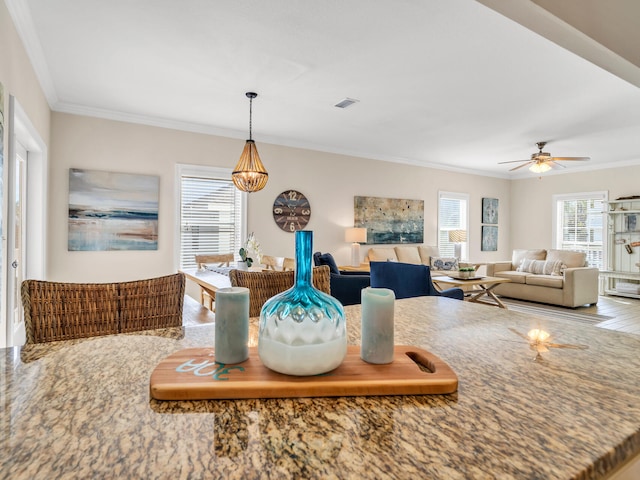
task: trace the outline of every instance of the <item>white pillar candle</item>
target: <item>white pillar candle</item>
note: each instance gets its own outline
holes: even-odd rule
[[[361,358],[368,363],[379,364],[392,363],[394,356],[394,312],[395,294],[391,289],[367,287],[361,290]]]
[[[215,359],[217,363],[230,364],[244,362],[249,356],[248,346],[249,326],[249,289],[244,287],[230,287],[217,290],[215,294]]]

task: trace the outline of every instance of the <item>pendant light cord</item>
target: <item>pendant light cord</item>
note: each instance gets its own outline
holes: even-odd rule
[[[250,98],[250,114],[249,129],[249,133],[250,133],[249,137],[251,137],[248,139],[252,140],[252,102],[253,98],[251,96]]]

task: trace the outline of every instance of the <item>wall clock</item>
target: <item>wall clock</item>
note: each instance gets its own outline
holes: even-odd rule
[[[304,195],[298,191],[294,190],[287,190],[278,195],[273,204],[273,216],[276,223],[283,231],[290,232],[294,232],[298,230],[303,230],[309,222],[311,211],[310,203]]]

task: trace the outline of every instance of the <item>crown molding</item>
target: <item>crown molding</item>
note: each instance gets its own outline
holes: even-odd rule
[[[58,97],[41,45],[40,41],[35,29],[30,11],[27,2],[23,0],[5,0],[5,3],[12,19],[18,34],[21,39],[37,78],[44,93],[50,108],[58,102]]]

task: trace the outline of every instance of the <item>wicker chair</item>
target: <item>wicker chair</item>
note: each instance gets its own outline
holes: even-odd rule
[[[250,288],[250,296],[249,316],[254,317],[259,316],[263,305],[269,298],[290,288],[294,285],[295,277],[295,272],[291,271],[279,272],[257,272],[234,270],[230,270],[230,277],[231,285]],[[329,267],[325,266],[313,267],[313,283],[316,288],[330,295],[330,272]]]
[[[229,266],[230,262],[234,261],[234,253],[228,253],[225,254],[195,255],[195,260],[198,270],[203,270],[206,264],[216,264],[219,266]],[[200,303],[207,307],[214,312],[214,308],[213,304],[216,299],[208,292],[201,288],[200,291]]]
[[[26,280],[22,283],[21,292],[24,311],[26,334],[26,343],[39,343],[170,327],[181,326],[183,309],[185,282],[184,274],[179,273],[171,275],[149,279],[127,282],[92,284],[64,283],[33,280]]]

